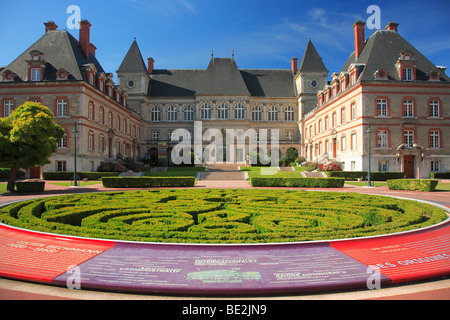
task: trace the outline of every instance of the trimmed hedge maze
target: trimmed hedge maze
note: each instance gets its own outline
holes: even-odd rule
[[[415,229],[436,224],[448,218],[445,211],[433,206],[417,202],[378,196],[349,193],[276,190],[223,190],[152,190],[71,195],[33,200],[7,206],[0,209],[0,222],[14,226],[46,232],[95,238],[136,241],[179,243],[267,243],[339,239],[384,234]]]

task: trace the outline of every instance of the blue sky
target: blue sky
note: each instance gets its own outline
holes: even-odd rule
[[[381,11],[381,29],[390,21],[399,22],[399,33],[435,64],[450,67],[450,0],[366,1],[324,0],[320,1],[290,0],[96,0],[41,0],[37,2],[29,0],[2,1],[2,27],[0,31],[0,65],[7,65],[44,34],[44,22],[54,20],[61,30],[67,28],[66,20],[70,17],[66,10],[71,5],[77,5],[81,10],[81,18],[91,21],[91,40],[97,47],[97,57],[107,72],[115,72],[119,67],[134,38],[136,37],[144,58],[154,57],[156,69],[174,69],[207,68],[213,48],[215,57],[230,57],[234,49],[236,62],[240,68],[290,68],[290,59],[295,56],[301,59],[310,36],[330,73],[339,71],[354,47],[353,23],[357,20],[367,21],[371,15],[366,12],[369,5],[377,5]],[[366,39],[374,32],[366,27]],[[69,31],[78,39],[78,29]]]

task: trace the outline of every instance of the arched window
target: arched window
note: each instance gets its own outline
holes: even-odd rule
[[[284,113],[285,111],[285,121],[295,121],[295,111],[293,107],[292,106],[288,106],[287,108],[286,106]]]
[[[242,104],[240,103],[235,106],[235,119],[238,120],[244,120],[245,118],[245,106]]]
[[[161,111],[160,107],[156,106],[154,106],[151,110],[151,120],[152,122],[156,122],[161,121]]]
[[[178,108],[174,106],[170,106],[168,109],[168,121],[175,122],[173,121],[178,121]]]
[[[229,110],[228,105],[224,104],[219,104],[218,109],[218,119],[221,120],[227,120],[229,117]]]
[[[212,114],[212,109],[211,105],[207,104],[203,104],[201,108],[201,119],[204,120],[211,120]]]
[[[191,122],[194,121],[194,108],[191,106],[187,106],[184,110],[184,120],[187,121]]]
[[[274,106],[273,106],[269,108],[268,113],[268,120],[271,121],[278,121],[278,108]]]
[[[252,121],[262,121],[262,111],[260,107],[258,106],[256,106],[252,108]]]

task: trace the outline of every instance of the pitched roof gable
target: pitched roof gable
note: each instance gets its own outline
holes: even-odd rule
[[[310,38],[309,40],[302,59],[298,68],[299,73],[300,72],[328,72],[321,58],[311,40]]]
[[[121,64],[117,72],[147,72],[147,68],[143,59],[141,52],[137,43],[136,39],[135,38],[129,50]]]

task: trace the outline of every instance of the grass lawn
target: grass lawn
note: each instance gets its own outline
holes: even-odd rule
[[[81,181],[79,181],[77,182],[78,186],[88,186],[97,184],[101,184],[101,181],[89,181],[85,182]],[[73,186],[73,181],[69,181],[65,182],[46,182],[53,185],[66,186]]]
[[[289,178],[302,177],[300,169],[299,171],[291,172],[279,171],[277,167],[241,167],[241,171],[245,171],[249,173],[249,178],[262,177],[270,177],[268,176],[279,178]]]
[[[367,181],[358,182],[354,181],[347,181],[344,183],[357,186],[367,186]],[[387,186],[387,182],[379,181],[372,181],[372,185],[375,187]]]

